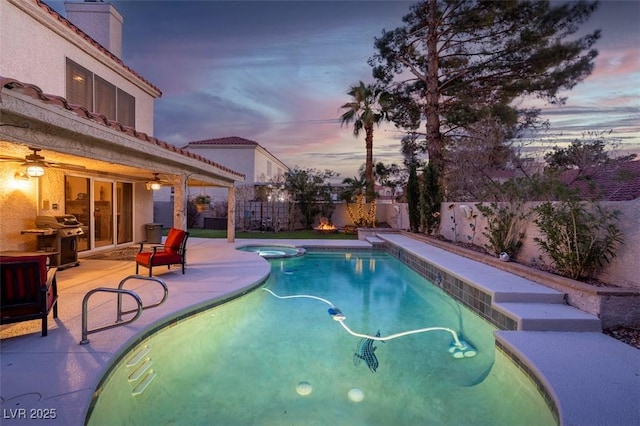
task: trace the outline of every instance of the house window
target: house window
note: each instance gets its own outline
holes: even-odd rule
[[[117,113],[118,121],[123,125],[131,127],[135,127],[135,99],[133,96],[118,88],[117,91]]]
[[[117,121],[126,126],[135,127],[135,97],[69,59],[67,57],[66,62],[66,79],[67,89],[66,98],[70,103],[87,107],[93,112],[105,115],[109,119]]]
[[[68,59],[67,60],[66,77],[67,93],[66,98],[70,103],[87,107],[93,107],[93,75],[90,71]]]
[[[117,117],[116,112],[116,86],[97,76],[94,76],[95,92],[95,106],[94,111],[97,113],[102,114],[109,118],[113,119]]]
[[[272,163],[271,161],[267,161],[267,177],[271,177],[272,175]]]

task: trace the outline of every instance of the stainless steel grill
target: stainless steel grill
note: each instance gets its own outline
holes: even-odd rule
[[[75,216],[71,215],[52,216],[46,215],[41,215],[36,217],[36,222],[37,230],[30,230],[30,233],[37,234],[37,249],[41,251],[58,253],[52,257],[54,265],[61,269],[72,266],[78,266],[78,237],[84,234],[82,227],[84,225],[78,221]]]

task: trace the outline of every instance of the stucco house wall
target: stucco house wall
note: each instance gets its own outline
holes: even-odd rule
[[[248,197],[252,198],[252,194],[248,194],[247,188],[251,188],[257,183],[267,182],[279,176],[283,177],[285,173],[289,170],[288,166],[257,142],[237,137],[227,137],[200,141],[190,142],[183,148],[188,150],[245,175],[245,180],[241,188],[236,191],[236,199],[239,200]],[[227,201],[227,192],[221,189],[192,187],[189,189],[191,197],[200,194],[211,196],[213,202]],[[155,192],[154,197],[155,202],[171,202],[171,188],[165,187]]]
[[[135,97],[135,129],[151,135],[153,130],[154,98],[160,95],[159,90],[128,69],[117,59],[97,47],[84,36],[78,34],[50,13],[39,2],[30,0],[1,0],[0,5],[0,75],[31,82],[49,94],[66,98],[66,58],[70,59]],[[44,176],[26,181],[18,181],[14,176],[17,169],[15,163],[0,163],[0,175],[7,184],[0,188],[0,205],[13,207],[2,209],[3,219],[0,224],[1,249],[20,250],[34,250],[36,246],[36,237],[20,234],[20,230],[35,228],[36,215],[64,215],[65,198],[64,175],[91,177],[89,174],[65,171],[48,167]],[[153,221],[152,196],[143,183],[134,182],[133,241],[143,241],[145,234],[144,224]]]
[[[18,0],[1,0],[0,5],[0,75],[29,82],[38,86],[46,93],[66,97],[66,58],[70,59],[135,97],[136,130],[153,135],[154,100],[159,93],[126,68],[92,45],[82,36],[72,32],[68,27],[53,16],[43,12],[42,7],[32,1]]]

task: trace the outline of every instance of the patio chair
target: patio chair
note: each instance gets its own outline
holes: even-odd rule
[[[0,281],[1,291],[0,314],[0,324],[6,324],[41,319],[42,325],[41,336],[47,336],[48,329],[47,320],[49,313],[53,309],[53,319],[58,317],[57,300],[58,300],[56,276],[57,268],[47,268],[47,256],[42,254],[37,256],[0,256]]]
[[[152,268],[155,266],[167,265],[168,269],[173,265],[181,264],[183,274],[185,273],[186,259],[186,245],[189,232],[175,228],[171,228],[165,240],[164,244],[159,244],[151,245],[144,242],[139,243],[140,249],[136,256],[136,274],[138,274],[139,266],[143,266],[149,269],[149,276],[152,276]],[[145,247],[150,247],[153,251],[143,251]]]

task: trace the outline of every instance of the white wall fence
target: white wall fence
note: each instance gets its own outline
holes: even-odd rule
[[[604,207],[618,210],[622,213],[619,225],[623,235],[625,244],[618,246],[617,256],[610,264],[606,263],[602,270],[596,278],[608,283],[627,288],[640,288],[640,199],[630,201],[618,202],[603,202]],[[486,233],[487,219],[479,212],[474,203],[443,203],[441,210],[440,234],[448,240],[475,244],[481,246],[485,246],[488,240],[484,233]],[[550,265],[549,260],[544,257],[534,240],[535,237],[543,237],[537,227],[533,222],[536,216],[532,215],[526,227],[526,232],[523,244],[515,259],[524,264],[539,264]],[[468,207],[472,209],[472,214],[468,216],[465,211]],[[532,208],[530,204],[524,208]]]
[[[619,225],[625,242],[617,248],[617,256],[610,263],[606,263],[596,278],[604,282],[625,288],[640,288],[640,199],[630,201],[616,202],[603,202],[604,207],[618,210],[622,213]],[[484,235],[487,231],[487,219],[477,208],[474,203],[443,203],[441,209],[440,235],[453,242],[468,243],[483,247],[488,244],[488,238]],[[534,241],[534,237],[543,237],[533,221],[536,216],[532,215],[527,223],[523,244],[517,255],[516,260],[524,264],[550,265],[551,263]],[[409,226],[407,204],[377,204],[376,218],[379,223],[383,222],[395,229],[407,230]],[[338,227],[353,224],[346,210],[346,204],[338,204],[331,221]],[[524,208],[532,208],[531,204]]]
[[[602,203],[605,207],[620,210],[622,214],[619,225],[624,237],[624,244],[618,247],[617,256],[610,264],[606,264],[596,278],[604,282],[627,288],[640,288],[640,199],[630,201]],[[447,203],[442,203],[441,212],[440,235],[453,242],[468,243],[483,247],[487,245],[489,239],[483,234],[486,233],[487,219],[477,208],[474,203]],[[528,265],[534,264],[551,265],[534,241],[534,237],[542,237],[533,220],[535,216],[532,215],[526,228],[523,244],[515,260]],[[409,223],[407,203],[386,204],[378,203],[376,207],[376,222],[398,230],[409,230]],[[354,224],[347,210],[347,204],[336,204],[336,208],[331,217],[331,222],[338,228]],[[352,213],[357,210],[357,205],[351,204]],[[368,212],[369,206],[365,205],[363,211]],[[269,211],[268,207],[264,207],[263,212]],[[469,208],[472,214],[466,214]]]

